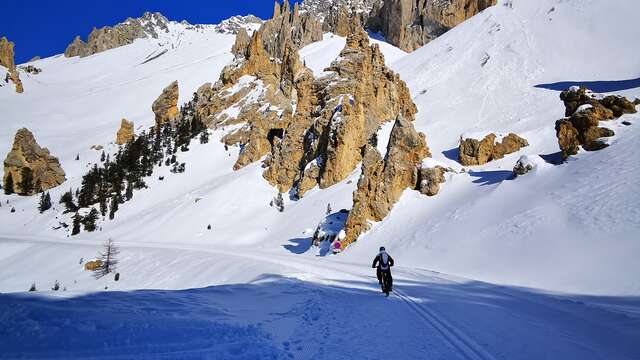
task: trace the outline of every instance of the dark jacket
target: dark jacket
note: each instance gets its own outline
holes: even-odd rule
[[[381,254],[379,254],[374,258],[373,262],[372,267],[375,268],[381,269],[382,263]],[[389,255],[387,253],[388,261],[388,266],[389,268],[393,266],[394,266],[394,262],[393,258]]]

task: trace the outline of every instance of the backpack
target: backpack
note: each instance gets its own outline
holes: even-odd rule
[[[383,270],[388,270],[389,268],[389,256],[386,252],[382,252],[379,254],[380,260],[380,269]]]

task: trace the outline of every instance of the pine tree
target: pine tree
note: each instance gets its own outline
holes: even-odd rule
[[[73,193],[71,189],[70,190],[62,195],[59,201],[59,203],[64,205],[65,209],[64,213],[77,212],[78,208],[74,202],[73,197]]]
[[[103,162],[105,162],[106,158],[106,155],[104,151],[103,151],[101,155],[100,161]]]
[[[13,177],[11,172],[10,171],[5,180],[4,187],[4,192],[6,195],[10,195],[14,193],[14,182]]]
[[[43,192],[40,199],[38,210],[39,210],[41,214],[48,210],[52,207],[50,195],[48,192],[46,194]]]
[[[96,279],[99,279],[103,277],[116,270],[116,265],[118,264],[117,257],[119,253],[119,249],[114,243],[112,239],[108,239],[104,246],[104,250],[99,254],[99,258],[102,262],[101,266],[95,269],[93,274]]]
[[[81,224],[83,219],[77,212],[73,217],[73,224],[72,231],[71,235],[74,236],[80,233],[81,228]]]
[[[119,199],[119,195],[116,194],[116,195],[112,197],[110,205],[109,215],[109,219],[112,220],[114,219],[115,215],[115,214],[118,210],[119,205],[120,201]]]
[[[33,175],[31,169],[27,167],[23,167],[21,171],[21,181],[19,182],[20,194],[21,195],[29,195],[33,192],[34,188],[33,179]]]
[[[99,216],[99,212],[94,208],[92,208],[88,215],[85,216],[82,222],[83,222],[84,227],[85,231],[90,232],[92,232],[96,230],[96,221],[98,220]]]
[[[133,186],[131,182],[127,182],[127,185],[125,193],[125,200],[128,201],[132,199],[133,195]]]
[[[209,141],[209,132],[206,130],[204,130],[201,134],[199,139],[201,144],[207,144]]]
[[[108,209],[107,198],[103,193],[100,197],[99,208],[100,206],[100,213],[103,217],[106,216],[107,211]]]

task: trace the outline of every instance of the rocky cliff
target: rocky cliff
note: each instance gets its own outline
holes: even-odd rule
[[[116,145],[124,145],[129,142],[135,138],[134,127],[134,123],[125,119],[121,119],[121,124],[116,136]]]
[[[23,195],[32,195],[38,192],[47,190],[62,184],[65,180],[65,173],[60,166],[58,159],[50,154],[48,149],[40,147],[37,143],[32,133],[27,128],[21,128],[15,135],[13,146],[11,150],[4,161],[4,172],[3,185],[6,193],[11,186],[13,192]],[[24,179],[25,175],[29,177],[29,180]]]
[[[67,57],[72,57],[77,56],[84,57],[104,51],[133,43],[136,39],[145,38],[158,38],[158,32],[168,32],[168,19],[159,13],[152,13],[146,12],[141,18],[129,18],[123,22],[112,27],[108,26],[98,29],[94,28],[89,35],[86,42],[78,36],[70,43],[63,54]]]
[[[389,42],[406,51],[412,51],[422,46],[467,19],[490,6],[494,6],[498,0],[385,0],[378,16],[381,31]]]
[[[342,248],[356,240],[361,234],[369,229],[369,222],[378,222],[385,218],[406,188],[416,188],[419,181],[420,166],[424,158],[430,155],[426,142],[424,134],[416,132],[411,122],[399,116],[394,126],[387,148],[386,156],[381,155],[375,147],[367,145],[365,149],[365,154],[362,160],[362,172],[357,189],[354,193],[354,204],[345,224],[346,237],[342,242]]]
[[[15,85],[15,89],[17,93],[23,93],[24,89],[21,81],[19,75],[19,73],[14,61],[14,43],[9,41],[5,36],[0,39],[0,66],[5,67],[8,71],[4,78],[5,82],[12,81]]]
[[[160,96],[156,99],[152,105],[152,110],[155,115],[155,121],[158,126],[175,119],[179,112],[177,105],[179,97],[179,89],[178,82],[174,81],[163,90]]]
[[[412,51],[422,46],[467,19],[490,6],[496,5],[497,0],[355,0],[305,0],[302,7],[302,11],[311,13],[323,22],[323,29],[345,37],[348,32],[347,28],[352,21],[358,21],[371,31],[382,33],[388,42],[406,51]]]

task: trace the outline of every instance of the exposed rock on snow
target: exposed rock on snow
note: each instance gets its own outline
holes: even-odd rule
[[[77,56],[84,57],[104,51],[133,43],[136,39],[145,38],[158,38],[158,33],[163,32],[168,33],[169,29],[167,25],[169,20],[159,13],[153,13],[145,12],[141,18],[129,18],[123,22],[112,27],[108,26],[98,29],[94,28],[89,35],[87,42],[83,41],[78,35],[66,49],[64,53],[65,57],[72,57]]]
[[[435,166],[437,167],[430,168],[424,167],[419,169],[418,176],[418,180],[417,189],[423,194],[429,196],[434,196],[438,194],[440,190],[440,185],[446,181],[444,174],[448,172],[449,170],[441,166]]]
[[[492,133],[487,135],[481,140],[473,138],[466,138],[461,137],[459,148],[459,162],[463,165],[467,166],[476,165],[481,165],[493,160],[500,159],[506,155],[520,150],[521,148],[529,145],[527,141],[515,134],[511,133],[503,137],[502,142],[496,142],[497,138],[496,134]]]
[[[10,80],[15,84],[15,89],[17,93],[23,93],[24,89],[21,81],[19,77],[19,73],[16,67],[14,60],[14,43],[9,41],[5,36],[0,39],[0,65],[6,68],[8,72],[7,73],[4,80],[7,82]]]
[[[117,133],[116,140],[116,145],[123,145],[134,139],[135,135],[134,134],[134,123],[125,119],[122,119],[120,127]]]
[[[547,163],[538,155],[522,155],[514,167],[513,171],[514,177],[522,176]]]
[[[490,6],[496,5],[497,0],[446,0],[434,1],[412,0],[386,0],[381,8],[379,16],[382,31],[389,42],[406,51],[412,51],[422,46],[467,19]]]
[[[179,112],[177,105],[179,97],[179,90],[178,81],[174,81],[164,89],[160,96],[156,99],[152,105],[152,109],[155,115],[155,121],[158,126],[175,119]]]
[[[16,133],[12,149],[9,153],[4,161],[4,175],[3,184],[6,189],[8,176],[12,177],[14,191],[21,195],[32,195],[38,192],[47,190],[62,184],[65,180],[65,173],[60,166],[58,159],[50,154],[48,149],[40,147],[37,143],[32,133],[27,128],[22,128]],[[21,188],[22,176],[24,172],[29,172],[33,178],[32,185],[32,189],[26,190]]]
[[[609,146],[600,139],[616,135],[613,130],[599,126],[599,122],[614,119],[626,114],[636,112],[634,104],[627,99],[616,95],[604,96],[596,94],[585,88],[577,88],[573,87],[561,93],[560,97],[566,106],[565,116],[569,117],[558,120],[555,127],[559,145],[564,159],[578,153],[580,145],[587,151],[596,151]]]
[[[346,237],[342,242],[343,247],[357,240],[358,236],[369,229],[369,221],[378,222],[385,218],[406,188],[415,188],[419,178],[419,167],[424,158],[430,156],[424,134],[417,132],[409,120],[399,117],[396,121],[389,140],[387,156],[383,159],[381,155],[376,148],[370,145],[366,145],[364,158],[362,160],[362,172],[357,189],[354,193],[354,203],[345,226]]]
[[[236,40],[233,46],[231,51],[236,57],[240,56],[244,56],[251,40],[247,32],[244,28],[238,30],[236,36]]]
[[[36,67],[30,64],[29,65],[19,66],[18,68],[21,70],[25,72],[33,75],[37,75],[42,72],[42,69]]]

